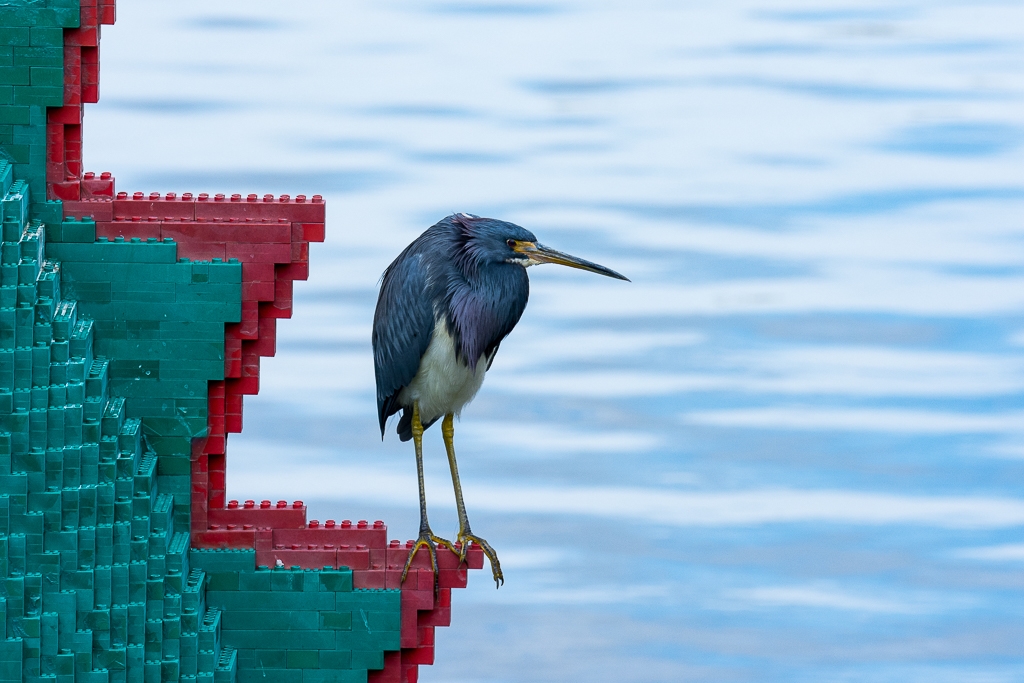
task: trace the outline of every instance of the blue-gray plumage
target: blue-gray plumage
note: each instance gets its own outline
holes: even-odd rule
[[[383,438],[388,417],[402,411],[397,430],[402,441],[415,440],[419,479],[421,523],[420,537],[406,564],[406,573],[418,548],[428,547],[436,576],[436,543],[447,547],[464,559],[470,543],[477,542],[489,558],[496,583],[503,581],[496,554],[484,540],[472,534],[463,503],[453,444],[453,419],[477,392],[502,340],[513,330],[524,311],[530,294],[526,267],[542,263],[557,263],[625,280],[623,276],[602,266],[542,246],[531,232],[509,222],[457,213],[438,222],[409,245],[384,272],[374,320],[372,338],[374,353],[378,415]],[[442,430],[453,478],[460,525],[456,544],[433,535],[427,522],[422,467],[422,432],[443,416]]]

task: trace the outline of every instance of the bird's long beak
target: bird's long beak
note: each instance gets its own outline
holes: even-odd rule
[[[628,281],[630,280],[619,273],[601,265],[555,250],[538,243],[518,240],[512,250],[527,257],[532,264],[553,263],[584,270],[621,280]]]

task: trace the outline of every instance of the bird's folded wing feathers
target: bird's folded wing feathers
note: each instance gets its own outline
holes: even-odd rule
[[[413,380],[419,368],[420,361],[432,338],[435,322],[435,315],[429,294],[426,269],[419,254],[403,253],[385,272],[375,315],[372,336],[374,355],[378,410],[382,435],[387,418],[399,410],[397,403],[398,393]]]

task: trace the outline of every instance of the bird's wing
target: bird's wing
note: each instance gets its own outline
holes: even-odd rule
[[[398,395],[414,378],[419,368],[420,361],[432,338],[435,322],[435,315],[429,294],[426,269],[420,254],[407,250],[396,259],[385,272],[374,318],[372,338],[374,354],[378,412],[382,438],[387,418],[399,410]]]

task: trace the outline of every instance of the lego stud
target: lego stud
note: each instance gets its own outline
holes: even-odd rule
[[[252,500],[246,500],[244,503],[244,508],[247,509],[251,509],[255,507],[255,502]]]
[[[237,202],[241,201],[241,195],[239,194],[232,194],[230,198],[231,202]]]
[[[168,192],[165,198],[168,200],[175,200],[177,195],[173,192]]]
[[[381,529],[385,527],[384,521],[380,520],[375,520],[373,524],[373,528],[376,529]]]
[[[306,196],[301,194],[296,196],[295,201],[299,203],[304,203],[306,200]]]
[[[333,520],[328,520],[327,519],[324,525],[326,528],[333,528],[336,526],[336,522]]]
[[[361,529],[365,529],[368,528],[368,524],[367,520],[359,520],[357,523],[357,528]]]
[[[100,179],[103,180],[108,180],[112,178],[112,176],[111,172],[101,172]]]
[[[126,200],[127,198],[127,193],[125,192],[118,192],[116,198],[116,199],[121,200]]]
[[[408,540],[405,545],[405,548],[411,550],[415,545],[415,541],[413,540]]]
[[[271,507],[271,501],[269,500],[262,500],[260,503],[260,508],[263,509],[267,509]]]
[[[227,530],[232,531],[232,530],[236,530],[239,526],[236,524],[228,524],[227,526]]]
[[[193,197],[192,193],[188,192],[182,194],[182,198],[181,196],[182,201],[192,201]]]
[[[278,500],[276,506],[278,508],[287,508],[288,504],[287,501],[282,500]]]
[[[351,520],[343,520],[341,523],[341,527],[347,529],[352,527],[352,523]]]
[[[280,196],[280,202],[285,203],[289,202],[290,201],[290,197],[288,194],[284,194]]]
[[[318,528],[319,526],[319,521],[317,520],[310,520],[308,526],[310,528]]]
[[[312,199],[313,203],[320,203],[324,202],[322,196],[317,194],[318,195],[314,195]]]
[[[230,500],[228,503],[228,508],[231,509],[237,509],[239,505],[237,500]]]
[[[207,193],[200,193],[198,196],[198,201],[208,201],[209,199],[209,194]]]
[[[390,548],[394,548],[396,549],[400,547],[400,541],[396,539],[389,541],[389,546]]]
[[[247,201],[249,202],[253,202],[257,201],[258,196],[255,194],[248,194],[247,197]]]
[[[304,507],[304,502],[300,500],[296,500],[292,505],[293,509],[300,509]]]
[[[160,193],[158,192],[151,192],[149,196],[149,200],[153,201],[154,200],[159,200],[160,198]]]
[[[265,194],[263,198],[264,203],[265,202],[273,202],[274,200],[274,195],[270,194]]]
[[[136,192],[134,193],[133,194],[133,200],[142,200],[144,197],[144,193],[140,192]]]
[[[93,172],[85,172],[83,179],[87,180],[91,180],[95,178],[95,173]]]

